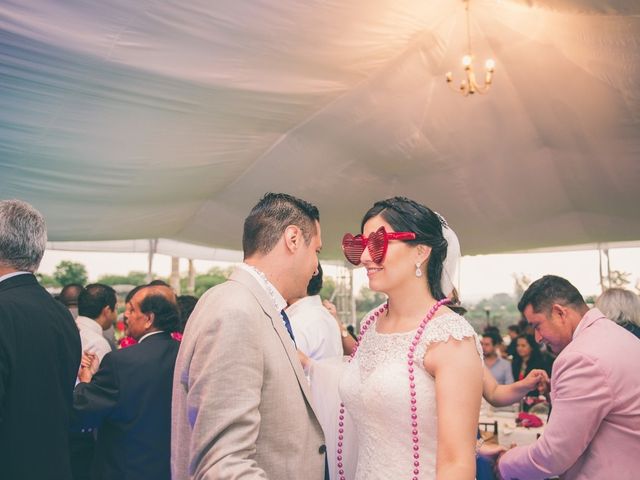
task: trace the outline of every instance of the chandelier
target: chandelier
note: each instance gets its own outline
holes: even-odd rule
[[[471,46],[470,21],[469,16],[469,4],[470,0],[463,0],[465,5],[467,41],[467,54],[463,56],[462,61],[465,77],[460,83],[459,88],[453,87],[453,76],[452,72],[446,72],[446,81],[450,88],[464,96],[472,95],[476,93],[484,94],[488,91],[492,83],[492,79],[495,68],[495,62],[491,59],[487,59],[485,63],[484,81],[483,85],[478,83],[473,67],[473,58]]]

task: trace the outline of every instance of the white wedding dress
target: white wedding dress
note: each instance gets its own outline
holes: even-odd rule
[[[407,356],[409,346],[415,335],[415,330],[407,333],[391,334],[377,333],[375,325],[365,334],[355,357],[342,374],[339,384],[339,392],[346,409],[354,423],[347,423],[345,435],[351,438],[351,444],[345,440],[345,457],[355,463],[355,477],[352,468],[346,470],[346,480],[401,480],[413,478],[413,459]],[[418,413],[420,456],[420,480],[435,479],[435,470],[437,443],[437,416],[434,379],[423,368],[423,358],[430,343],[474,337],[480,358],[483,354],[478,337],[468,322],[458,314],[448,312],[437,316],[427,324],[415,354],[415,378]],[[335,452],[329,451],[329,463],[335,462]],[[353,455],[350,449],[357,448],[357,461]]]

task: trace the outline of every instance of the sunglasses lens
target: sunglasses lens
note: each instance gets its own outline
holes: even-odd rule
[[[383,260],[386,253],[387,247],[387,241],[386,232],[383,226],[379,228],[376,232],[371,234],[368,238],[368,248],[372,259],[376,264],[380,264]]]
[[[343,238],[342,242],[342,246],[344,254],[347,260],[354,265],[359,265],[361,262],[361,256],[364,250],[364,247],[361,234],[354,237],[352,234],[346,234]]]

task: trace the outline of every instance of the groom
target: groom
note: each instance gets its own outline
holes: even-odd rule
[[[187,324],[175,368],[173,392],[171,466],[173,480],[202,479],[221,480],[243,478],[323,480],[326,450],[321,428],[309,402],[310,394],[298,357],[289,321],[283,312],[287,299],[305,296],[307,283],[317,269],[321,240],[318,209],[311,204],[286,194],[266,194],[245,219],[243,238],[244,263],[237,267],[228,281],[209,290],[199,301]]]

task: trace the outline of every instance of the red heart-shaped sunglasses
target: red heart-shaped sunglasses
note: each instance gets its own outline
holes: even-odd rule
[[[366,237],[361,234],[353,235],[349,233],[345,234],[342,240],[342,249],[347,260],[354,265],[360,265],[362,254],[367,247],[372,260],[377,264],[381,264],[385,258],[389,240],[412,240],[416,238],[416,234],[412,232],[386,232],[385,226],[381,226],[377,231]]]

